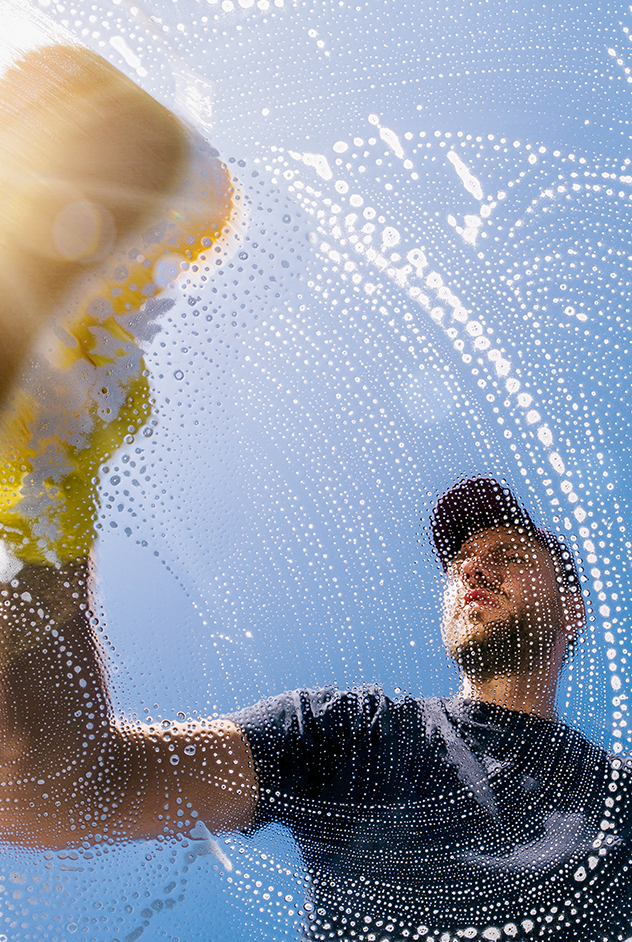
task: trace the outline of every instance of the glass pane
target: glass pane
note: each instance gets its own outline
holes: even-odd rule
[[[2,47],[2,258],[4,353],[1,483],[2,676],[0,940],[280,940],[628,939],[630,928],[629,512],[630,216],[632,173],[628,111],[630,13],[607,6],[515,8],[504,3],[304,3],[297,0],[58,3],[10,1]]]

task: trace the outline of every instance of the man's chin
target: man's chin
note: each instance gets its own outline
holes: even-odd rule
[[[483,618],[460,623],[458,632],[446,637],[448,654],[465,674],[480,681],[496,676],[518,675],[528,673],[550,658],[554,642],[554,636],[549,637],[523,629],[517,619],[495,620]]]
[[[515,617],[513,608],[506,606],[499,599],[493,603],[486,603],[474,602],[466,606],[459,614],[457,621],[463,620],[466,623],[477,623],[482,622],[497,623],[503,623],[508,621]]]
[[[494,618],[489,610],[477,608],[470,611],[451,626],[451,630],[446,632],[446,645],[448,653],[464,672],[489,675],[511,673],[518,669],[524,653],[519,637],[515,620]]]
[[[460,613],[443,632],[447,642],[448,649],[452,648],[459,649],[464,645],[480,643],[485,643],[491,638],[496,638],[499,642],[511,632],[511,623],[515,620],[504,613],[481,607],[472,607]]]

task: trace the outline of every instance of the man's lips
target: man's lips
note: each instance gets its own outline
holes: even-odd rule
[[[463,600],[464,607],[465,606],[476,603],[476,604],[488,607],[498,607],[498,600],[496,596],[491,593],[479,588],[470,590],[464,595]]]

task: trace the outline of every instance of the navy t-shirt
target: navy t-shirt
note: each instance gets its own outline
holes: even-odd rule
[[[291,829],[303,854],[311,887],[304,909],[304,938],[311,940],[416,940],[446,942],[458,939],[550,939],[586,942],[625,939],[632,933],[629,915],[632,891],[629,765],[586,740],[580,733],[561,723],[462,699],[388,699],[378,688],[369,686],[346,693],[330,689],[297,691],[266,700],[230,717],[243,729],[253,753],[260,788],[255,827],[278,821]]]

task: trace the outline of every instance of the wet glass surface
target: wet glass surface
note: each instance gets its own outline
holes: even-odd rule
[[[186,241],[153,274],[156,298],[135,297],[143,317],[131,324],[123,369],[147,385],[132,391],[143,406],[91,469],[99,494],[93,627],[106,652],[108,684],[118,715],[152,724],[220,717],[287,690],[331,688],[357,691],[334,724],[336,735],[379,714],[404,747],[363,748],[346,790],[315,795],[276,783],[283,810],[265,810],[258,831],[211,834],[197,812],[160,841],[121,842],[101,834],[65,851],[2,844],[0,930],[6,939],[167,940],[325,939],[626,939],[629,935],[626,763],[630,748],[629,577],[630,221],[632,201],[629,106],[631,13],[615,4],[523,7],[504,3],[430,4],[224,2],[9,5],[15,20],[5,58],[41,42],[77,40],[105,58],[196,130],[197,159],[211,161],[215,192],[234,190],[215,215],[222,233],[181,265]],[[508,483],[537,526],[560,535],[576,563],[588,613],[556,689],[558,718],[610,757],[569,734],[561,751],[547,722],[459,712],[459,699],[420,715],[410,699],[458,696],[461,677],[442,644],[444,575],[429,533],[432,507],[455,482],[482,476]],[[93,434],[76,416],[107,407],[96,381],[88,388],[57,358],[55,388],[74,389],[74,413],[65,399],[54,416],[60,439]],[[29,363],[22,386],[45,410],[53,367],[43,354]],[[312,784],[353,741],[350,733],[315,761]],[[441,744],[439,766],[424,752],[425,734]],[[134,272],[116,277],[114,261],[104,277],[128,290]],[[133,247],[144,260],[165,233]],[[116,413],[131,390],[121,382],[113,394]],[[322,708],[302,701],[301,726]],[[452,753],[464,741],[479,765]],[[65,333],[45,349],[74,349]],[[389,782],[385,794],[370,792],[375,781]]]

